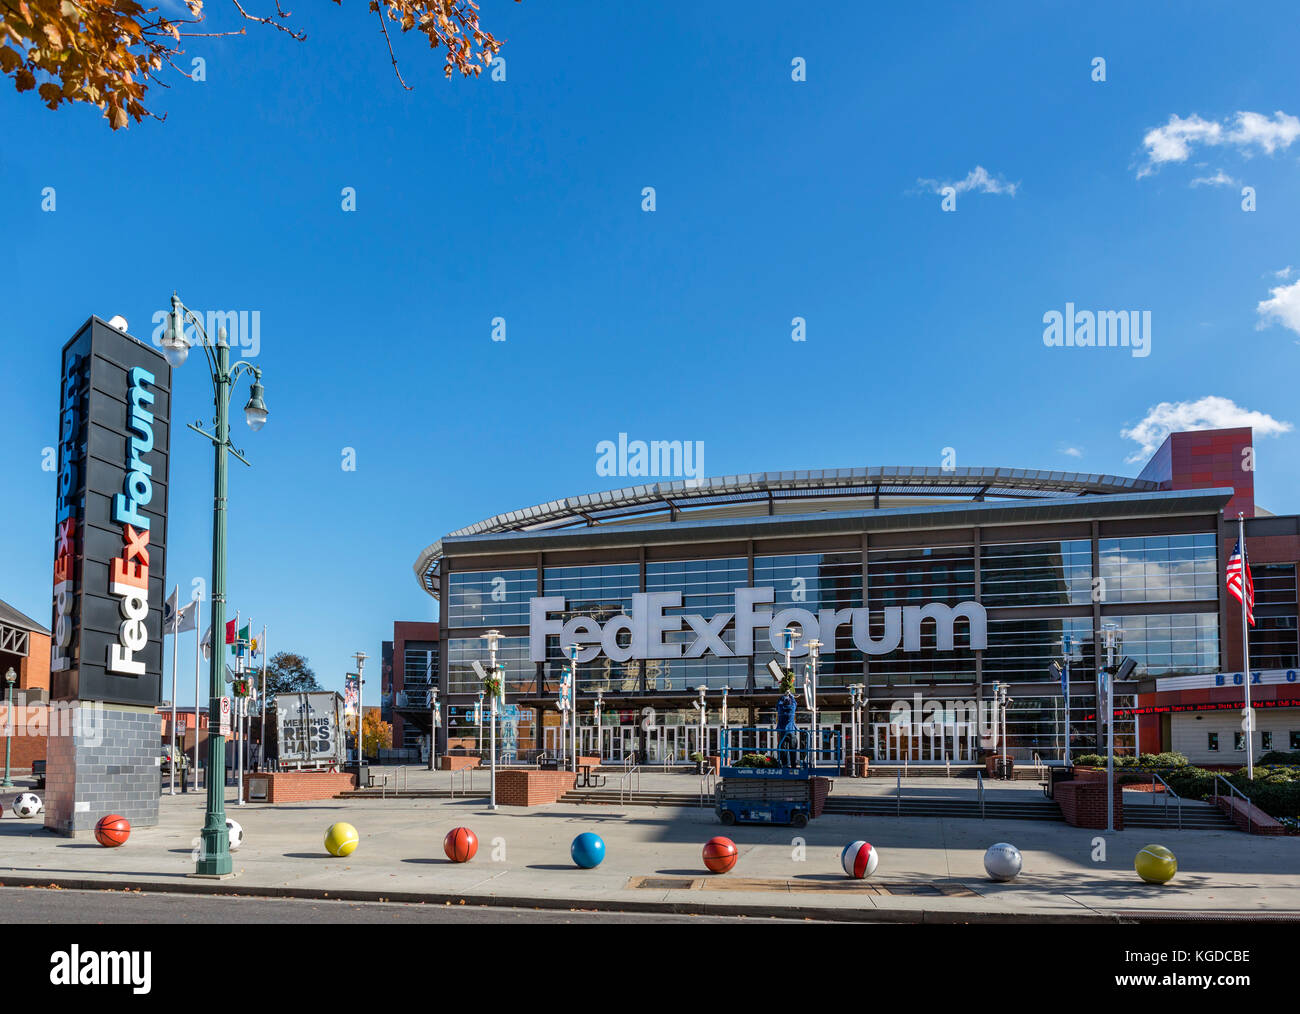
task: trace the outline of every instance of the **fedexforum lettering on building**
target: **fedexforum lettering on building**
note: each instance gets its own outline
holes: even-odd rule
[[[530,599],[529,661],[546,662],[546,637],[557,634],[563,646],[578,645],[577,662],[588,662],[602,654],[614,661],[683,658],[753,656],[755,630],[763,630],[773,650],[782,651],[786,628],[797,629],[801,635],[791,653],[794,658],[808,654],[808,643],[816,638],[826,645],[824,655],[835,654],[839,630],[849,628],[854,648],[869,655],[886,655],[902,645],[904,651],[920,651],[922,620],[933,620],[937,651],[953,651],[955,620],[965,618],[970,625],[970,648],[987,648],[987,613],[979,603],[967,601],[952,607],[937,601],[922,606],[890,607],[883,610],[884,636],[870,637],[867,608],[822,609],[816,614],[804,608],[787,608],[774,613],[761,605],[774,603],[775,588],[737,588],[734,593],[738,613],[719,612],[708,618],[697,614],[669,614],[664,610],[682,607],[682,592],[633,593],[631,616],[620,614],[603,623],[590,616],[579,616],[568,620],[550,619],[551,612],[566,612],[567,601],[563,596]],[[688,629],[696,636],[690,644],[662,640],[664,634]],[[722,639],[727,631],[734,633],[734,649]]]
[[[999,741],[1018,762],[1060,763],[1066,754],[1103,750],[1107,735],[1097,690],[1107,628],[1122,631],[1120,652],[1138,663],[1134,678],[1116,684],[1116,743],[1123,752],[1179,750],[1195,761],[1245,764],[1240,722],[1240,632],[1222,578],[1242,511],[1257,593],[1250,663],[1266,674],[1251,696],[1260,711],[1255,751],[1300,749],[1300,683],[1284,676],[1300,668],[1297,647],[1297,575],[1300,516],[1256,509],[1253,472],[1240,467],[1254,443],[1249,428],[1172,433],[1134,477],[1011,468],[874,467],[753,473],[678,481],[648,481],[509,510],[449,533],[418,554],[413,569],[418,584],[436,603],[436,620],[400,621],[383,647],[383,717],[394,724],[394,747],[427,751],[435,712],[439,750],[478,735],[474,709],[481,687],[472,665],[487,662],[485,633],[495,631],[519,753],[558,749],[560,684],[577,645],[576,714],[581,754],[667,764],[717,752],[720,728],[772,726],[779,690],[767,663],[784,663],[784,629],[798,633],[790,657],[798,686],[804,682],[810,640],[817,641],[817,722],[849,739],[859,707],[862,752],[883,764],[978,764],[995,718]],[[1124,346],[1120,317],[1077,313],[1071,305],[1066,316],[1074,336]],[[1149,326],[1129,315],[1128,347],[1149,348]],[[1066,687],[1050,665],[1063,657],[1065,642],[1072,648]],[[806,728],[813,717],[801,695],[797,722]]]

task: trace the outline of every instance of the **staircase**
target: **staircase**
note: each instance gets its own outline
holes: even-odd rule
[[[961,798],[909,796],[905,792],[900,802],[895,796],[829,796],[823,814],[842,816],[887,816],[1005,820],[1063,821],[1059,805],[1048,799],[1032,799],[1021,801],[985,801],[982,814],[979,802],[973,798]]]
[[[1123,820],[1126,829],[1179,829],[1179,819],[1176,804],[1171,801],[1167,814],[1162,803],[1123,803]],[[1238,830],[1229,817],[1215,806],[1195,801],[1183,802],[1181,829],[1186,830],[1213,830],[1234,831]]]

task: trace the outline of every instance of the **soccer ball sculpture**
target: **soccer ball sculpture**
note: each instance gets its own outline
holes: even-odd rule
[[[43,803],[39,797],[31,793],[21,793],[14,798],[12,806],[13,811],[19,818],[31,818],[43,810]]]

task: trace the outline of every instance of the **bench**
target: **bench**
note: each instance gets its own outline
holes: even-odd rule
[[[46,786],[46,767],[47,763],[45,759],[38,759],[32,761],[32,775],[36,777],[37,781],[36,788],[44,790]]]

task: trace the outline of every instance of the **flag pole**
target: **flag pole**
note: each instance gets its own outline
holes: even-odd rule
[[[196,794],[199,789],[199,733],[200,681],[200,661],[202,634],[200,629],[201,619],[196,613],[196,622],[195,626],[196,642],[194,675],[195,673],[195,730],[194,753],[194,783]]]
[[[261,770],[265,768],[267,748],[266,713],[266,672],[269,655],[266,647],[267,625],[263,624],[262,639],[259,645],[262,657],[261,678],[260,727],[260,747],[258,760]]]
[[[170,793],[173,797],[176,793],[175,778],[175,771],[177,760],[176,751],[177,689],[177,675],[179,619],[179,604],[176,588],[172,595],[177,598],[177,607],[173,609],[171,625],[171,634],[173,645],[171,731],[169,765]]]
[[[1244,714],[1246,738],[1248,779],[1253,781],[1253,736],[1254,718],[1251,703],[1251,674],[1248,635],[1248,607],[1249,589],[1252,582],[1249,576],[1249,566],[1244,533],[1244,512],[1238,512],[1239,534],[1239,543],[1241,551],[1241,610],[1244,670],[1243,675],[1244,697]]]

